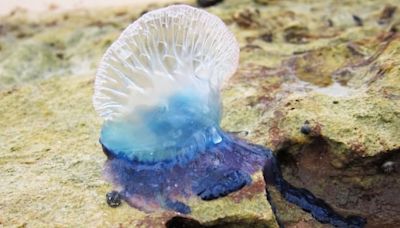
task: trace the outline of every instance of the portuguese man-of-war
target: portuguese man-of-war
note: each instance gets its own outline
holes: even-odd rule
[[[341,227],[362,227],[365,221],[357,217],[343,217],[335,213],[327,204],[313,196],[309,191],[295,188],[283,179],[276,159],[271,150],[258,145],[248,143],[231,134],[224,132],[220,127],[221,114],[220,91],[223,82],[229,79],[237,69],[239,58],[239,46],[234,36],[219,18],[205,11],[184,5],[175,5],[146,13],[127,28],[106,52],[102,59],[96,75],[93,101],[95,109],[104,119],[100,139],[104,152],[108,158],[105,165],[105,177],[113,184],[120,197],[133,207],[149,212],[160,210],[170,210],[185,214],[191,213],[190,207],[184,203],[184,199],[193,196],[197,196],[204,200],[211,200],[225,196],[244,187],[252,182],[252,174],[258,170],[264,169],[264,177],[267,184],[276,186],[286,200],[299,206],[310,213],[319,221]],[[111,193],[106,196],[111,199],[119,199],[116,195]],[[116,203],[110,206],[120,205]]]

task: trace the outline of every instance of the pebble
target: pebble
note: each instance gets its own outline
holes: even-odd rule
[[[310,134],[312,130],[310,126],[309,125],[309,121],[305,121],[303,125],[300,129],[300,132],[306,135]]]
[[[113,191],[108,193],[107,192],[106,197],[107,203],[109,206],[114,208],[120,206],[121,204],[121,198],[120,194],[116,191]]]

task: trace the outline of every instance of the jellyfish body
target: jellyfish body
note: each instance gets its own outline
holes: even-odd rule
[[[182,5],[175,5],[145,14],[126,29],[107,51],[100,64],[96,77],[95,86],[94,105],[99,114],[105,118],[100,138],[103,148],[109,159],[106,164],[106,176],[120,191],[126,201],[136,207],[149,211],[165,208],[185,213],[191,210],[178,200],[196,195],[205,200],[209,200],[226,195],[251,183],[251,174],[256,170],[260,170],[265,159],[265,153],[250,149],[251,146],[233,136],[226,133],[219,127],[221,116],[220,89],[223,81],[227,80],[237,69],[239,54],[239,46],[233,35],[219,18],[202,10]]]
[[[264,168],[264,177],[266,182],[277,187],[287,201],[294,203],[312,214],[317,220],[341,226],[345,224],[360,228],[365,221],[357,217],[348,219],[338,215],[325,203],[306,190],[296,188],[284,180],[272,151],[267,148],[249,143],[223,131],[220,127],[221,114],[220,91],[222,84],[237,70],[239,55],[239,46],[233,35],[219,18],[202,10],[183,5],[175,5],[147,13],[130,25],[105,53],[96,75],[93,103],[96,110],[105,120],[101,132],[100,141],[107,158],[105,169],[105,175],[126,202],[132,206],[148,212],[166,209],[186,214],[191,212],[190,207],[185,204],[185,199],[194,196],[206,200],[211,200],[225,196],[250,184],[253,173]]]

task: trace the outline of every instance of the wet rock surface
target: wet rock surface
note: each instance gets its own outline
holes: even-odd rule
[[[251,142],[268,146],[275,151],[280,161],[284,176],[293,185],[306,188],[344,215],[362,215],[368,219],[367,227],[399,227],[400,202],[397,197],[400,184],[400,39],[399,33],[400,15],[396,7],[400,1],[365,1],[361,4],[353,1],[319,1],[308,4],[304,2],[232,0],[222,2],[206,9],[222,18],[234,32],[241,45],[240,69],[224,88],[223,95],[224,109],[223,126],[226,131],[247,133],[239,135]],[[124,28],[142,13],[157,6],[137,9],[129,8],[71,12],[34,17],[18,10],[0,21],[0,162],[1,194],[8,196],[0,199],[0,226],[42,226],[51,224],[55,226],[110,226],[175,227],[180,225],[199,226],[276,227],[275,218],[266,199],[261,173],[255,173],[252,185],[226,197],[206,202],[193,198],[191,216],[168,213],[145,214],[122,203],[118,208],[110,208],[105,199],[105,194],[113,189],[103,181],[101,174],[105,159],[98,141],[101,120],[97,117],[91,105],[94,72],[102,53]],[[311,216],[283,200],[277,191],[270,188],[279,219],[288,227],[330,227],[315,221]]]

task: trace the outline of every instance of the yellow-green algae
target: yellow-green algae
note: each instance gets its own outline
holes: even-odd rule
[[[246,139],[278,149],[291,145],[305,145],[311,143],[314,137],[322,137],[328,142],[334,155],[329,162],[338,168],[350,163],[354,157],[373,157],[399,149],[399,98],[399,42],[398,33],[400,18],[398,13],[384,23],[378,23],[385,5],[400,5],[398,0],[372,1],[299,1],[231,0],[207,9],[222,18],[234,32],[241,46],[240,68],[223,90],[224,111],[223,126],[227,131],[249,131]],[[103,181],[101,171],[105,158],[98,143],[98,137],[101,121],[94,112],[91,103],[94,72],[103,52],[125,27],[145,11],[158,6],[144,8],[127,7],[111,9],[79,11],[44,15],[33,15],[18,11],[0,20],[0,173],[2,198],[0,202],[0,226],[61,227],[143,226],[160,227],[172,214],[149,215],[124,205],[116,209],[108,208],[104,199],[111,186]],[[232,196],[212,202],[192,201],[193,216],[206,225],[252,218],[268,226],[277,226],[264,196],[258,192],[255,197],[234,203]],[[293,225],[316,226],[311,218],[290,205],[283,220]],[[333,96],[320,88],[328,89],[336,82],[350,93]],[[315,132],[309,136],[301,134],[299,129],[306,119]],[[352,15],[362,18],[363,26],[358,26]]]

